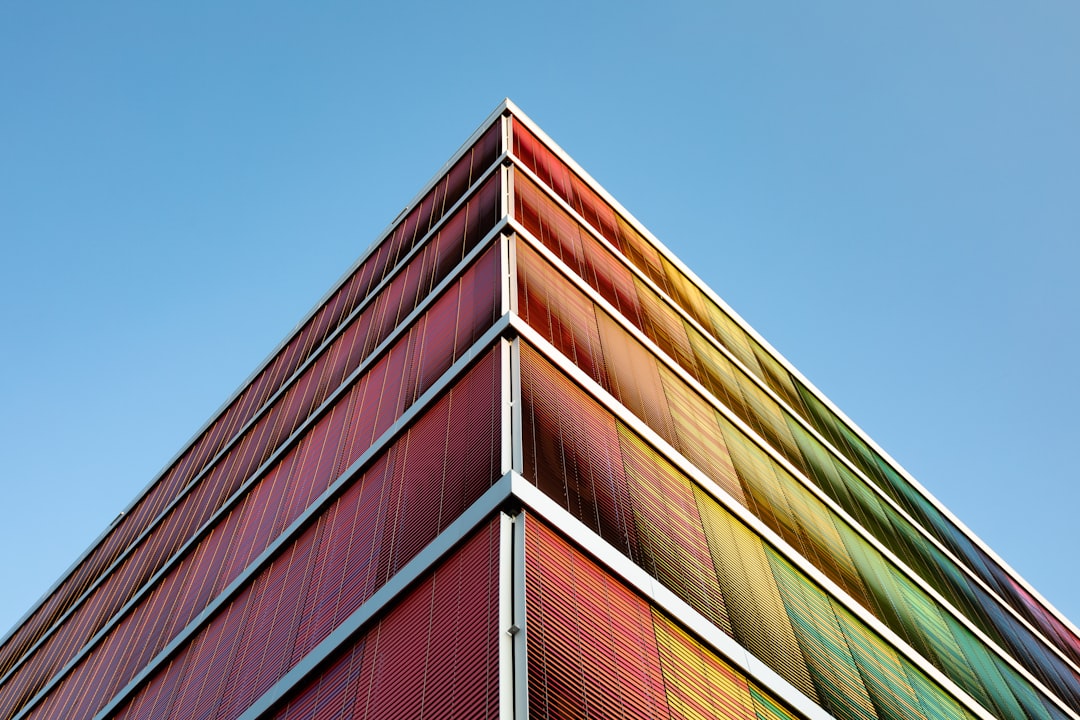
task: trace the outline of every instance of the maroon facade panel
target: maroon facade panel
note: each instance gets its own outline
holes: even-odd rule
[[[288,389],[265,408],[253,425],[205,470],[198,485],[159,519],[148,535],[139,541],[110,576],[79,601],[58,630],[45,636],[38,647],[20,657],[18,668],[39,653],[45,654],[34,672],[39,684],[49,677],[42,668],[56,669],[69,658],[129,600],[144,583],[271,454],[407,316],[487,232],[494,222],[497,194],[497,178],[487,182],[469,202],[454,215],[334,339],[330,345],[298,376]],[[479,281],[487,284],[494,270],[490,257]],[[445,299],[436,304],[435,316],[446,315],[449,301]],[[13,669],[0,676],[0,689],[13,680]],[[16,693],[22,698],[38,685],[32,682]],[[472,288],[478,278],[473,273],[465,283]],[[449,321],[436,318],[435,324]],[[431,355],[440,349],[431,347]]]
[[[669,718],[664,683],[648,605],[603,572],[531,515],[526,526],[526,599],[529,621],[529,716],[538,720],[569,718]]]
[[[636,326],[643,329],[644,323],[639,297],[638,282],[624,263],[587,231],[545,192],[522,173],[514,173],[514,217],[538,240],[574,272],[595,289],[627,319]]]
[[[235,717],[272,685],[485,491],[499,475],[501,446],[499,389],[501,380],[500,354],[493,349],[358,476],[252,575],[136,690],[117,712],[117,717]],[[172,614],[160,607],[132,616],[33,710],[32,718],[89,718],[106,704],[160,651],[164,639],[145,636],[149,626]],[[266,501],[249,510],[261,514]]]
[[[488,291],[497,280],[499,264],[497,246],[484,253],[352,387],[279,459],[229,512],[217,519],[214,528],[158,581],[152,594],[144,594],[109,634],[99,640],[72,672],[72,678],[91,672],[113,644],[144,647],[139,662],[144,662],[161,648],[220,592],[296,517],[382,434],[461,355],[490,327],[497,316],[494,293]],[[0,713],[13,712],[38,691],[81,645],[71,641],[91,622],[95,631],[107,618],[88,614],[94,605],[88,602],[11,677],[0,702]],[[187,529],[201,524],[217,506],[196,505],[196,495],[190,495],[171,517],[183,520]],[[107,593],[125,578],[124,565],[100,588]],[[136,590],[118,584],[116,590]]]
[[[413,590],[355,640],[349,642],[327,668],[304,681],[274,715],[277,720],[338,720],[344,718],[385,718],[478,719],[498,717],[498,603],[499,523],[497,518],[486,525]]]
[[[502,149],[500,128],[497,122],[463,155],[369,256],[339,287],[205,430],[71,572],[4,642],[0,650],[0,674],[7,672],[19,659],[82,595],[113,562],[140,535],[204,468],[329,335],[399,263],[492,163]],[[492,204],[485,212],[493,216],[497,204]]]

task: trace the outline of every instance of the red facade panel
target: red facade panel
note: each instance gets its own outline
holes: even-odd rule
[[[270,691],[276,718],[492,718],[502,713],[500,683],[527,678],[530,717],[794,720],[804,700],[843,720],[973,719],[969,698],[996,716],[1064,720],[1080,705],[1080,675],[1002,606],[998,593],[1075,660],[1080,642],[832,411],[603,196],[512,114],[512,105],[442,174],[249,382],[13,634],[0,643],[0,718],[88,719],[103,711],[115,718],[235,719]],[[523,510],[525,568],[511,567],[499,518],[490,518],[356,628],[356,612],[424,549],[486,492],[503,472],[509,399],[502,397],[508,340],[519,369],[522,475],[580,522],[558,528]],[[500,220],[506,177],[512,177],[511,212],[522,237],[509,238],[516,312],[535,334],[512,323],[496,347],[474,348],[500,315],[504,242],[481,243]],[[499,624],[500,594],[524,590],[525,633],[510,641]],[[786,681],[766,692],[740,670],[744,649]],[[616,547],[635,567],[606,554],[610,568],[590,557],[602,541]],[[527,666],[515,668],[500,650],[527,641]],[[456,376],[420,407],[416,402],[465,356]],[[303,676],[281,680],[303,660],[318,657]],[[521,571],[525,588],[498,585]],[[513,154],[501,170],[493,164],[505,148]],[[889,552],[868,540],[858,525],[878,536]],[[594,382],[573,380],[566,361]]]
[[[501,148],[500,124],[495,123],[455,164],[427,195],[383,242],[378,250],[348,278],[339,287],[249,384],[218,416],[112,529],[109,533],[0,647],[0,674],[8,671],[18,660],[144,530],[288,378],[341,321],[373,289],[375,282],[389,275],[408,250],[412,248],[495,159]],[[493,217],[496,204],[492,204],[487,214]]]
[[[640,329],[644,327],[634,275],[546,193],[521,172],[514,174],[514,217],[537,239],[574,272],[592,286],[625,317]]]
[[[559,536],[534,516],[526,517],[526,598],[528,618],[529,708],[531,719],[586,718],[729,720],[787,719],[797,717],[777,701],[757,688],[744,675]]]
[[[502,437],[499,430],[501,369],[498,352],[492,351],[399,437],[394,444],[254,575],[246,581],[245,589],[181,646],[170,664],[162,666],[118,711],[118,717],[152,717],[138,709],[160,694],[161,685],[179,688],[164,717],[190,719],[199,707],[215,708],[207,717],[235,717],[379,588],[498,478]],[[139,667],[116,664],[110,654],[127,651],[118,643],[108,641],[35,708],[34,717],[66,719],[91,716],[129,681]],[[433,458],[414,449],[437,438]],[[102,663],[111,668],[109,674],[95,672]],[[204,685],[197,696],[188,686]],[[178,681],[162,677],[172,674],[185,679]]]
[[[143,583],[219,506],[310,412],[313,407],[341,382],[325,382],[332,355],[324,354],[246,435],[244,439],[222,458],[207,477],[169,513],[153,532],[93,594],[68,618],[59,633],[46,641],[46,657],[33,660],[35,671],[19,671],[45,679],[52,672],[41,667],[55,669],[81,647]],[[428,362],[415,387],[410,387],[410,397],[415,398],[417,387],[426,388],[434,379],[432,370],[442,373],[456,355],[438,342],[446,339],[459,340],[441,328],[449,316],[456,323],[461,312],[460,302],[445,297],[429,310],[436,318],[435,341],[423,344],[431,324],[426,316],[419,320],[423,330],[418,337],[426,356],[438,356],[439,362]],[[455,262],[477,241],[485,225],[480,222],[471,234],[441,232],[413,263],[424,264],[425,259],[439,251]],[[450,294],[472,295],[466,288],[488,287],[495,272],[493,258],[489,257],[466,276],[465,286],[459,284]],[[335,341],[333,348],[358,346],[352,331],[356,328],[371,329],[363,320],[378,314],[366,311]],[[489,184],[474,200],[485,207],[494,207],[495,187]],[[392,329],[393,323],[382,321],[380,332],[366,334],[371,349]],[[310,466],[320,460],[305,457],[307,463],[301,470],[309,477],[318,477],[331,470]],[[452,267],[448,261],[439,265],[427,263],[433,272],[444,274]],[[362,358],[354,352],[347,367],[351,372]],[[465,318],[483,310],[469,306]],[[480,291],[479,298],[491,300],[493,293]],[[337,410],[337,421],[344,421],[344,411]],[[457,248],[455,252],[446,254],[445,247]],[[464,222],[454,227],[464,232]],[[314,433],[325,432],[321,425]],[[494,311],[489,303],[489,319]],[[18,697],[27,697],[22,689]],[[432,277],[432,283],[442,277]]]
[[[305,680],[272,716],[280,720],[325,720],[347,718],[432,718],[498,718],[498,599],[499,525],[497,519],[489,523],[367,629],[357,639],[350,641],[326,668]]]
[[[498,310],[491,288],[498,271],[498,253],[493,247],[431,306],[430,316],[422,316],[375,365],[373,369],[353,385],[263,477],[194,549],[190,558],[169,571],[154,594],[145,597],[102,642],[103,646],[119,642],[147,615],[162,611],[158,597],[175,597],[174,585],[186,588],[182,603],[170,613],[182,627],[232,580],[351,463],[356,460],[444,370],[491,326]],[[32,696],[79,646],[68,640],[83,631],[81,623],[70,621],[48,640],[40,652],[14,674],[0,701],[0,712],[11,712]],[[158,651],[173,635],[139,634],[136,644]],[[191,511],[185,521],[195,523],[201,516]],[[222,538],[227,538],[229,553],[222,556]],[[85,660],[73,672],[78,676],[88,665]],[[104,622],[106,618],[95,616],[84,621]],[[102,591],[112,591],[111,578]],[[131,593],[135,588],[116,586]]]
[[[642,556],[631,504],[630,486],[620,457],[618,425],[611,413],[601,411],[598,405],[582,402],[581,391],[568,379],[545,362],[538,360],[529,346],[522,345],[521,379],[522,395],[523,473],[544,492],[637,563]],[[576,421],[568,424],[561,419],[569,410]]]

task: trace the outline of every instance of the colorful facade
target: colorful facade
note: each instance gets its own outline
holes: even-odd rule
[[[507,100],[485,122],[314,310],[0,644],[0,718],[839,718],[843,720],[927,718],[1080,719],[1080,642],[1078,632],[835,408]]]

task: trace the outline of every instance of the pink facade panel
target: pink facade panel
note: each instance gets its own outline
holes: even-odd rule
[[[130,644],[156,652],[249,564],[291,522],[350,465],[467,349],[492,325],[498,311],[491,288],[498,274],[498,253],[492,247],[455,281],[373,366],[255,483],[229,512],[216,520],[216,526],[161,578],[152,594],[145,595],[72,672],[75,677],[89,670],[94,656],[113,643]],[[97,606],[88,602],[14,674],[0,696],[0,712],[14,711],[36,693],[67,658],[82,646],[73,642],[87,622],[98,628],[109,618],[99,615],[82,615]],[[170,516],[183,520],[189,533],[218,505],[194,506],[194,500],[185,500],[184,513]],[[164,600],[178,603],[168,614],[175,622],[153,634],[142,631],[144,623],[167,607]],[[126,576],[117,572],[102,587],[101,592],[114,592],[114,587],[132,594],[136,588],[117,584]]]
[[[468,150],[355,272],[351,274],[264,367],[124,516],[0,647],[0,677],[12,668],[20,658],[82,595],[113,562],[161,513],[176,496],[229,441],[279,387],[289,379],[301,364],[384,277],[388,277],[401,259],[437,222],[494,161],[501,149],[501,135],[497,122]],[[493,216],[494,205],[486,213]]]
[[[339,720],[343,718],[498,718],[498,594],[499,533],[497,520],[488,523],[379,619],[361,631],[360,637],[347,642],[328,667],[305,680],[272,716],[280,720]]]
[[[331,501],[252,575],[233,598],[219,607],[209,621],[197,629],[117,711],[117,717],[191,718],[210,708],[208,717],[235,717],[366,600],[496,480],[500,467],[499,399],[500,373],[499,353],[491,351],[427,411],[399,435],[395,442]],[[121,642],[107,642],[34,709],[34,718],[88,718],[126,685],[143,663],[119,664],[115,658],[131,650]],[[164,715],[157,715],[162,686],[175,688]],[[106,676],[97,672],[101,664],[112,669]],[[137,645],[144,641],[136,634],[129,636]]]

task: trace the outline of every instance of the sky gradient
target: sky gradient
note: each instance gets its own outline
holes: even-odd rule
[[[507,95],[824,393],[1062,612],[1080,621],[1080,581],[1075,570],[1079,391],[1067,375],[1080,356],[1080,81],[1080,7],[1072,2],[914,2],[892,7],[876,3],[595,3],[417,3],[399,10],[330,2],[307,8],[284,3],[5,3],[0,9],[0,317],[0,635],[15,622],[183,445],[356,259],[503,97]]]

